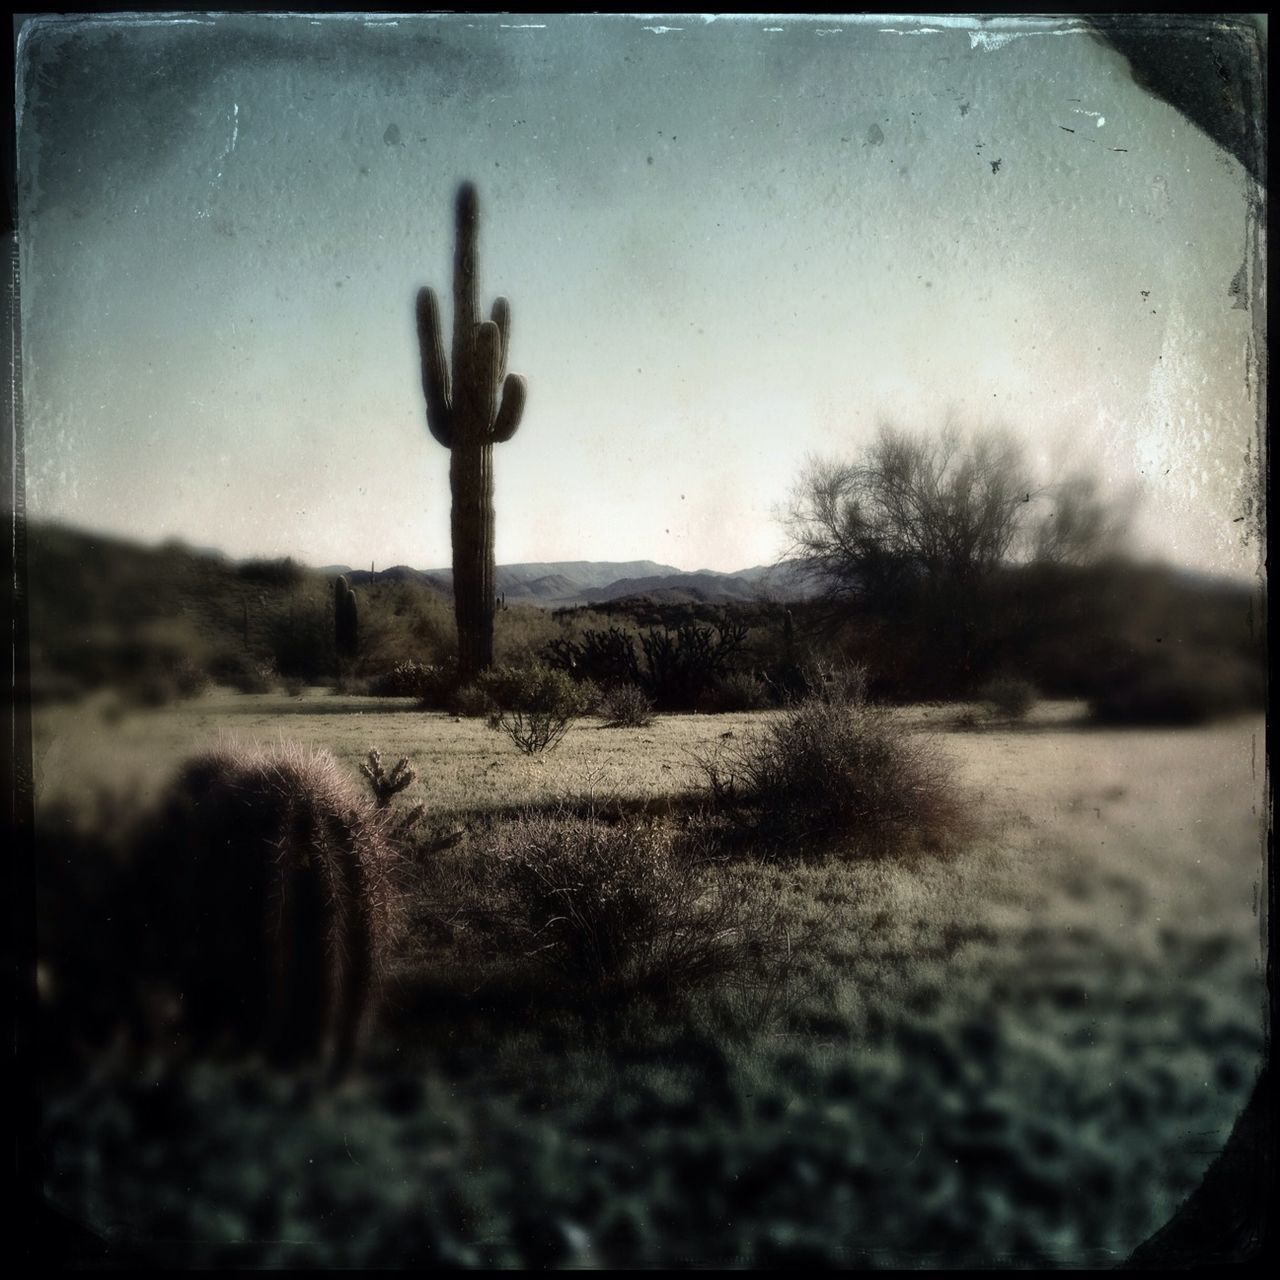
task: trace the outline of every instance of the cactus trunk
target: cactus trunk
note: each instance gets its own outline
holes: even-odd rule
[[[492,665],[495,601],[494,516],[493,496],[492,445],[453,447],[450,474],[452,497],[451,527],[453,550],[453,580],[458,641],[459,680],[464,684]]]

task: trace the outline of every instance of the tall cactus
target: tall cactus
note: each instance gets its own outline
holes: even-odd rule
[[[358,650],[358,611],[357,600],[354,590],[349,587],[345,576],[339,575],[335,581],[334,588],[335,646],[340,657],[346,659],[354,658]]]
[[[526,396],[525,378],[506,371],[509,343],[510,309],[505,297],[494,300],[490,321],[479,321],[476,255],[478,232],[478,198],[474,184],[463,183],[456,195],[452,372],[446,359],[437,296],[430,287],[418,291],[416,313],[428,427],[436,441],[450,450],[451,524],[454,587],[460,679],[464,684],[492,664],[495,585],[492,445],[510,440],[520,424]]]

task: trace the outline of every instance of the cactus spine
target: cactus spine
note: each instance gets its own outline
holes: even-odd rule
[[[520,424],[526,396],[525,378],[506,371],[511,311],[505,298],[496,298],[489,321],[479,321],[476,255],[478,232],[478,196],[472,183],[463,183],[456,194],[452,371],[446,358],[437,297],[432,288],[422,288],[417,295],[417,323],[428,428],[436,441],[450,450],[451,526],[455,607],[459,656],[459,678],[464,684],[492,665],[495,586],[492,445],[510,440]]]
[[[334,588],[335,646],[338,654],[341,658],[348,659],[355,657],[358,649],[358,611],[355,591],[349,587],[345,576],[339,575],[335,582]]]

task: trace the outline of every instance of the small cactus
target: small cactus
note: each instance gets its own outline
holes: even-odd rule
[[[378,807],[385,808],[393,796],[406,789],[416,778],[416,770],[411,766],[407,757],[401,757],[389,773],[384,770],[379,749],[373,748],[368,754],[366,761],[360,765],[361,772],[369,782]]]

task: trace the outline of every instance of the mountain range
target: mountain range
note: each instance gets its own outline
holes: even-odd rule
[[[639,596],[666,603],[694,602],[715,604],[804,598],[811,592],[793,565],[757,566],[734,572],[705,570],[687,571],[648,560],[621,562],[574,561],[560,562],[536,562],[496,566],[496,592],[509,604],[521,603],[550,608],[600,604]],[[319,571],[327,575],[345,574],[353,586],[367,585],[370,581],[416,581],[448,595],[453,590],[451,569],[421,570],[400,564],[383,570],[354,569],[343,565],[328,565]]]

